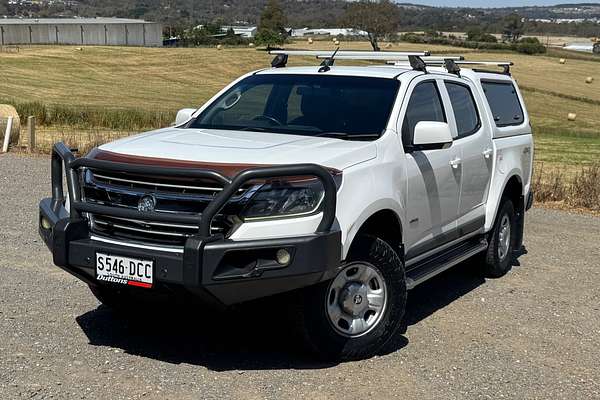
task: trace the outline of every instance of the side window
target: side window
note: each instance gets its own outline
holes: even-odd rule
[[[417,85],[414,89],[411,95],[406,111],[402,126],[402,139],[404,147],[413,146],[414,130],[417,123],[423,121],[446,122],[446,118],[442,103],[435,81],[427,81]]]
[[[462,84],[450,82],[445,82],[446,86],[452,106],[457,126],[458,138],[466,137],[478,131],[481,125],[479,116],[475,102],[470,88]]]
[[[492,111],[496,126],[501,127],[515,125],[521,125],[524,121],[523,111],[515,88],[513,84],[509,82],[504,83],[502,82],[482,81],[482,85],[488,102]]]

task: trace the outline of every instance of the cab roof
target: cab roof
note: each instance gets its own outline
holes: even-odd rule
[[[424,72],[413,70],[410,66],[398,65],[390,65],[372,64],[374,65],[350,66],[332,66],[325,72],[319,72],[320,65],[310,66],[289,67],[279,68],[270,68],[257,71],[256,74],[278,74],[287,75],[291,74],[310,75],[320,75],[349,76],[379,78],[399,80],[411,79],[416,76],[423,75]],[[476,70],[468,68],[464,68],[460,70],[462,77],[475,81],[482,79],[500,80],[513,81],[512,76],[493,71]],[[448,72],[442,67],[433,66],[428,68],[428,73],[440,76],[456,77],[456,75]]]
[[[380,78],[397,79],[399,75],[413,70],[409,67],[387,66],[372,65],[370,66],[331,66],[329,70],[325,72],[319,72],[320,66],[316,65],[314,66],[288,67],[282,68],[272,68],[259,71],[257,74],[288,74],[324,75],[347,76],[367,77]]]

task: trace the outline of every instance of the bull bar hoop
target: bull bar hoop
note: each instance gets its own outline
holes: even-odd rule
[[[70,148],[63,142],[58,142],[53,146],[51,164],[52,198],[52,208],[57,209],[65,203],[63,184],[63,172],[65,173],[67,188],[70,200],[70,219],[81,219],[81,213],[95,213],[117,217],[164,222],[198,224],[198,234],[202,237],[207,238],[211,237],[211,225],[214,218],[223,208],[235,193],[249,180],[301,176],[312,176],[321,181],[324,191],[321,220],[315,233],[324,233],[330,231],[335,219],[337,189],[332,174],[322,166],[314,164],[297,164],[252,168],[240,172],[231,179],[216,171],[206,169],[150,166],[99,160],[75,156]],[[82,202],[79,175],[80,168],[102,169],[107,171],[178,177],[183,177],[212,180],[222,184],[223,188],[206,207],[203,212],[196,215],[183,215],[154,212],[143,212],[132,209],[125,209],[97,204]]]

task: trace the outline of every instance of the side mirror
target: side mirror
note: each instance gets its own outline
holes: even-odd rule
[[[413,150],[424,150],[441,149],[450,147],[453,141],[453,140],[450,128],[448,124],[443,122],[425,121],[421,121],[415,126],[413,142]]]
[[[181,125],[182,124],[190,119],[193,114],[196,110],[197,109],[189,108],[185,108],[178,111],[176,117],[175,122],[175,126]]]

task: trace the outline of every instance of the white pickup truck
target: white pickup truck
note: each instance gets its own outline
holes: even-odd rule
[[[474,257],[483,275],[498,278],[507,272],[522,248],[524,213],[532,204],[531,182],[533,147],[529,118],[516,82],[510,77],[510,63],[483,62],[471,63],[457,57],[436,58],[426,53],[389,53],[339,52],[333,57],[330,53],[278,51],[270,68],[249,73],[237,79],[198,109],[181,109],[174,126],[107,143],[78,158],[63,142],[55,145],[52,157],[52,196],[40,202],[39,233],[52,252],[54,263],[87,283],[96,297],[107,306],[131,310],[133,299],[191,295],[205,303],[224,306],[293,291],[302,332],[319,356],[353,360],[375,354],[401,327],[408,290],[465,259]],[[319,66],[286,67],[289,55],[313,55],[324,60]],[[386,60],[391,65],[336,66],[336,59]],[[500,66],[503,70],[460,69],[470,64]]]

